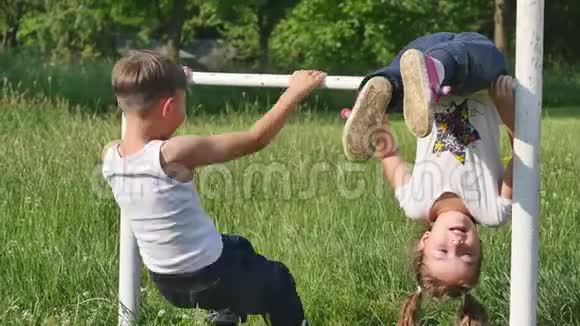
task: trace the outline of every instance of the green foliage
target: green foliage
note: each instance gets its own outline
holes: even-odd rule
[[[66,99],[71,105],[82,105],[83,110],[89,113],[100,113],[115,111],[115,100],[112,94],[110,80],[113,60],[93,60],[87,59],[79,63],[56,63],[48,61],[43,57],[24,52],[0,54],[0,81],[5,79],[9,83],[16,86],[28,96],[44,95],[53,100]],[[249,102],[265,111],[270,107],[282,92],[278,89],[250,88],[215,86],[196,86],[189,89],[188,103],[198,111],[213,113],[221,112],[225,104],[231,105],[234,110],[244,110]],[[545,71],[544,76],[543,102],[546,107],[580,106],[580,70],[564,65],[556,69],[552,68]],[[339,108],[352,106],[354,99],[354,92],[325,90],[316,92],[307,100],[318,111],[335,111]]]
[[[217,0],[213,2],[214,6],[214,11],[219,20],[220,31],[224,38],[236,51],[237,56],[236,59],[239,62],[248,62],[255,61],[259,54],[259,32],[257,26],[257,17],[255,12],[250,6],[244,5],[237,5],[229,6],[225,4],[231,1],[223,1]]]
[[[236,61],[245,66],[255,64],[262,69],[269,67],[287,71],[293,68],[308,66],[343,73],[360,73],[385,64],[406,44],[417,36],[439,31],[476,31],[492,36],[494,21],[494,0],[441,0],[435,1],[413,0],[269,0],[162,0],[150,1],[128,0],[0,0],[0,31],[3,48],[27,46],[57,59],[68,59],[107,56],[115,56],[115,39],[123,38],[136,41],[135,46],[151,45],[152,40],[177,47],[209,31],[212,37],[225,39],[237,51]],[[576,42],[574,32],[580,28],[580,1],[547,1],[545,9],[545,56],[548,64],[563,61],[573,64],[580,60],[580,43]],[[515,0],[505,0],[508,43],[513,44],[515,37]],[[513,46],[508,55],[513,56]]]
[[[123,0],[121,1],[113,1],[111,9],[112,17],[117,25],[137,31],[138,31],[143,38],[147,39],[154,37],[160,40],[164,40],[169,32],[170,29],[175,20],[175,13],[179,12],[188,18],[195,15],[199,10],[198,5],[200,1],[193,0],[189,1],[175,0],[144,1],[134,0]]]
[[[211,0],[215,7],[215,12],[223,21],[223,33],[226,38],[238,51],[242,60],[258,57],[259,69],[266,69],[269,64],[269,43],[270,37],[274,29],[285,16],[288,10],[296,5],[300,1],[296,0],[252,0],[248,1],[224,0]]]
[[[216,7],[216,11],[226,22],[235,23],[246,20],[244,16],[252,14],[255,16],[255,20],[256,26],[259,32],[269,36],[275,27],[285,16],[287,11],[298,3],[298,0],[251,0],[247,1],[227,0],[213,0]]]
[[[481,0],[458,1],[384,0],[347,0],[338,2],[331,0],[308,0],[300,3],[286,20],[281,23],[273,34],[272,45],[273,56],[278,64],[285,67],[309,66],[340,72],[350,71],[360,73],[360,69],[364,67],[376,68],[385,64],[406,44],[418,36],[438,31],[457,31],[470,30],[489,32],[489,27],[485,24],[492,18],[492,7],[485,4],[492,2]]]
[[[545,52],[551,61],[564,60],[570,63],[580,63],[580,42],[577,41],[577,32],[580,31],[580,1],[546,1],[545,6],[545,18],[544,27],[545,33]]]
[[[16,48],[19,44],[17,35],[19,31],[22,19],[25,13],[36,10],[38,6],[37,1],[31,0],[0,0],[0,49],[11,48]]]
[[[63,59],[71,59],[79,56],[83,58],[113,54],[113,26],[110,15],[110,11],[105,1],[93,0],[62,0],[60,1],[46,1],[44,7],[37,11],[26,14],[23,19],[19,38],[24,41],[24,45],[37,48],[44,53],[50,53],[54,58]]]
[[[365,28],[360,21],[345,8],[346,1],[339,4],[331,0],[313,0],[301,2],[292,12],[289,18],[280,24],[274,32],[271,42],[272,55],[277,65],[284,67],[315,67],[332,71],[341,67],[349,69],[352,63],[371,62],[373,54],[367,51],[360,51],[364,48],[365,38]],[[392,46],[381,49],[390,55],[393,50]],[[369,23],[365,19],[365,25]],[[386,29],[384,24],[381,28]]]

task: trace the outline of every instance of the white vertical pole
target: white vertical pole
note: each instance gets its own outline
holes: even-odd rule
[[[120,243],[119,266],[119,307],[118,326],[128,326],[133,325],[137,318],[139,312],[140,290],[140,258],[136,241],[134,236],[126,219],[120,218]],[[123,113],[122,122],[122,137],[124,137],[126,124],[125,116]]]
[[[544,0],[517,0],[516,56],[516,77],[518,84],[516,91],[516,117],[514,151],[514,169],[513,182],[514,192],[512,226],[511,279],[510,300],[510,326],[531,326],[536,324],[538,261],[539,209],[540,137],[542,102],[543,35],[544,21]]]

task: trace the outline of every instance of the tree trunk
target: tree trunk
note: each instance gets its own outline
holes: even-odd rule
[[[505,0],[494,0],[495,2],[494,28],[494,42],[496,46],[501,52],[505,53],[507,50],[507,41],[505,21],[505,11],[504,13],[505,5]]]
[[[2,43],[2,47],[6,49],[11,48],[16,48],[18,45],[17,33],[18,33],[20,25],[20,21],[22,17],[23,13],[23,4],[24,3],[20,2],[16,4],[16,9],[13,17],[7,17],[7,28],[3,36]]]
[[[269,62],[269,38],[272,30],[269,25],[268,27],[265,22],[266,18],[263,13],[262,10],[258,10],[257,15],[257,24],[259,36],[259,48],[258,67],[260,72],[264,72],[268,68]]]
[[[168,31],[167,39],[165,47],[166,55],[170,58],[176,62],[179,62],[180,60],[179,52],[181,47],[181,35],[185,17],[186,5],[186,0],[175,0],[174,5],[172,9],[172,17]]]
[[[269,62],[269,35],[265,33],[263,32],[265,31],[259,31],[260,35],[259,36],[259,43],[260,47],[259,52],[259,66],[260,72],[266,72],[264,71],[268,68]]]
[[[170,37],[167,41],[165,45],[165,55],[169,58],[175,62],[179,62],[179,52],[180,48],[179,41],[174,38]]]
[[[3,47],[7,49],[12,48],[16,48],[18,45],[17,34],[19,27],[19,25],[20,24],[16,23],[12,25],[8,27],[8,28],[5,32],[3,42]]]

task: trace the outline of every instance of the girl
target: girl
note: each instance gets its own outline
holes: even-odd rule
[[[424,294],[437,298],[448,297],[463,300],[458,316],[458,325],[483,325],[488,322],[484,307],[469,293],[478,283],[482,258],[477,225],[497,226],[507,221],[511,214],[512,180],[511,159],[504,173],[500,159],[499,123],[503,120],[513,144],[514,111],[513,94],[513,80],[505,74],[505,60],[490,40],[476,33],[439,33],[417,39],[406,47],[390,66],[366,77],[352,111],[345,108],[341,114],[347,119],[343,137],[345,155],[352,160],[365,160],[374,155],[380,162],[385,176],[394,190],[401,207],[410,219],[427,223],[429,227],[422,235],[416,246],[414,273],[418,286],[408,297],[402,306],[398,326],[416,325],[421,300]],[[407,126],[418,137],[415,164],[411,170],[399,153],[384,111],[394,110],[402,105]]]

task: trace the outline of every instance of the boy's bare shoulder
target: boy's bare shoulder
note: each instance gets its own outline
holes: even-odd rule
[[[111,141],[103,147],[102,153],[101,158],[102,156],[102,160],[104,160],[106,155],[111,148],[120,144],[121,142],[121,140],[120,139],[116,139]]]

